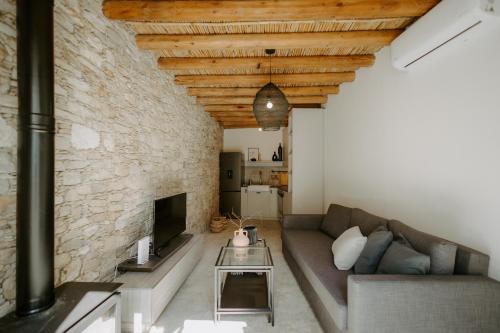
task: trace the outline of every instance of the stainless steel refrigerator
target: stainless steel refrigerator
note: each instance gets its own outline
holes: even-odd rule
[[[225,216],[233,211],[239,216],[241,215],[241,187],[244,181],[244,154],[237,152],[226,153],[221,153],[220,158],[220,213]]]

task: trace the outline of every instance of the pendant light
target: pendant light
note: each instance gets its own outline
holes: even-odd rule
[[[260,127],[265,131],[276,131],[280,129],[281,125],[288,115],[288,102],[284,94],[276,85],[272,83],[271,78],[272,73],[271,66],[271,56],[275,53],[275,49],[266,49],[266,53],[269,57],[269,82],[257,92],[253,105],[253,112]]]

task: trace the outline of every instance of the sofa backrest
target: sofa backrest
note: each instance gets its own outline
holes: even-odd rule
[[[386,226],[396,237],[399,232],[406,237],[411,244],[417,251],[425,254],[431,256],[431,274],[483,275],[487,277],[489,264],[489,256],[483,253],[438,237],[416,230],[397,220],[389,220],[374,215],[357,208],[351,208],[335,204],[331,204],[327,213],[320,227],[322,231],[330,235],[331,237],[336,238],[346,230],[353,226],[359,226],[363,235],[367,236],[380,225]]]
[[[376,216],[358,208],[353,208],[351,214],[351,218],[350,222],[349,227],[358,226],[361,232],[364,236],[367,236],[373,231],[380,226],[387,226],[388,221],[384,218]]]
[[[387,226],[387,220],[357,208],[351,208],[336,204],[331,204],[326,214],[320,227],[322,231],[334,238],[338,238],[344,231],[351,227],[358,226],[361,232],[364,236],[368,236],[375,229],[380,226]]]
[[[457,244],[458,247],[457,250],[455,265],[455,274],[464,275],[481,275],[486,276],[488,275],[489,261],[489,256],[485,254],[470,248]]]
[[[321,224],[320,229],[321,230],[330,236],[334,238],[338,238],[343,232],[349,228],[350,221],[351,217],[351,213],[352,209],[348,207],[343,206],[336,204],[331,204]]]
[[[400,233],[406,238],[417,251],[430,256],[431,260],[431,265],[430,274],[450,275],[453,274],[478,275],[487,275],[489,260],[487,255],[452,242],[414,229],[399,221],[392,219],[389,223],[389,228],[395,236]]]

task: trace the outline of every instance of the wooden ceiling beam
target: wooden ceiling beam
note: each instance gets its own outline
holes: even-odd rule
[[[185,57],[181,58],[161,57],[157,60],[159,68],[165,70],[259,70],[269,68],[269,57],[248,57],[226,58],[203,58]],[[331,71],[350,71],[358,69],[361,67],[367,67],[372,66],[375,60],[374,55],[351,55],[347,56],[308,56],[286,57],[272,57],[272,69],[328,69]]]
[[[242,105],[205,105],[204,110],[209,113],[253,113],[253,105],[244,104]],[[299,104],[290,105],[290,109],[294,107],[297,108],[321,108],[321,104],[315,103],[303,103]]]
[[[268,48],[275,49],[305,48],[343,48],[382,47],[390,44],[403,30],[370,30],[368,31],[311,32],[273,33],[239,34],[195,35],[142,34],[136,36],[136,42],[139,48],[149,50],[154,50],[173,49],[178,51],[183,50],[209,50],[232,49],[264,49]]]
[[[258,128],[261,126],[255,125],[228,125],[220,124],[222,125],[224,129],[232,129],[249,128]],[[284,125],[283,127],[287,127],[287,124],[286,126]]]
[[[255,118],[247,118],[229,117],[214,117],[217,121],[224,122],[231,122],[236,123],[234,122],[245,123],[245,122],[252,123],[256,123],[256,122]]]
[[[227,126],[239,126],[252,125],[256,127],[260,127],[258,123],[256,121],[252,122],[248,121],[219,121],[224,127]],[[281,124],[281,126],[286,127],[288,126],[288,123],[285,122]]]
[[[257,121],[256,120],[252,121],[239,121],[236,120],[232,121],[218,121],[224,125],[258,125]]]
[[[263,74],[253,74],[249,75],[177,75],[174,80],[177,84],[189,87],[208,87],[212,86],[231,87],[260,87],[269,82],[269,75]],[[330,85],[337,85],[344,82],[352,82],[355,78],[355,72],[336,72],[332,73],[309,73],[287,74],[276,74],[272,76],[272,82],[279,86],[296,85],[310,85],[315,86]]]
[[[238,104],[245,105],[243,104],[253,105],[255,97],[249,96],[226,96],[222,97],[197,97],[197,103],[205,105],[225,105]],[[327,102],[327,96],[293,96],[287,98],[289,104],[305,104],[312,103],[323,104]]]
[[[255,96],[260,89],[260,87],[252,88],[207,88],[203,87],[199,88],[194,87],[192,88],[188,88],[188,95],[192,96],[205,97],[235,96]],[[287,87],[280,88],[287,97],[292,96],[306,96],[319,95],[338,94],[340,86],[334,85],[332,86]]]
[[[239,22],[258,21],[320,20],[337,19],[374,19],[400,17],[416,17],[424,14],[440,1],[436,0],[421,0],[417,1],[399,0],[332,0],[328,1],[318,0],[291,0],[269,1],[254,0],[238,1],[233,0],[219,1],[207,1],[199,0],[187,1],[171,0],[155,1],[151,0],[147,1],[106,0],[103,4],[103,12],[106,17],[113,19],[133,21],[176,22],[224,22],[235,21]]]
[[[210,113],[211,116],[218,119],[247,119],[254,120],[256,119],[253,113],[248,113],[244,115],[237,115],[230,113],[226,113],[222,114],[218,113]]]
[[[253,112],[253,106],[251,105],[207,105],[203,107],[205,111],[210,113],[213,112]]]
[[[252,111],[245,112],[243,111],[212,111],[207,113],[211,114],[210,115],[215,117],[222,116],[247,117],[255,116],[254,115]]]

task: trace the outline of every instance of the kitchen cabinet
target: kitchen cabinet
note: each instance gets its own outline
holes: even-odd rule
[[[278,219],[278,191],[276,188],[272,188],[268,191],[251,191],[246,188],[241,188],[241,197],[242,217],[250,217],[260,219]]]

